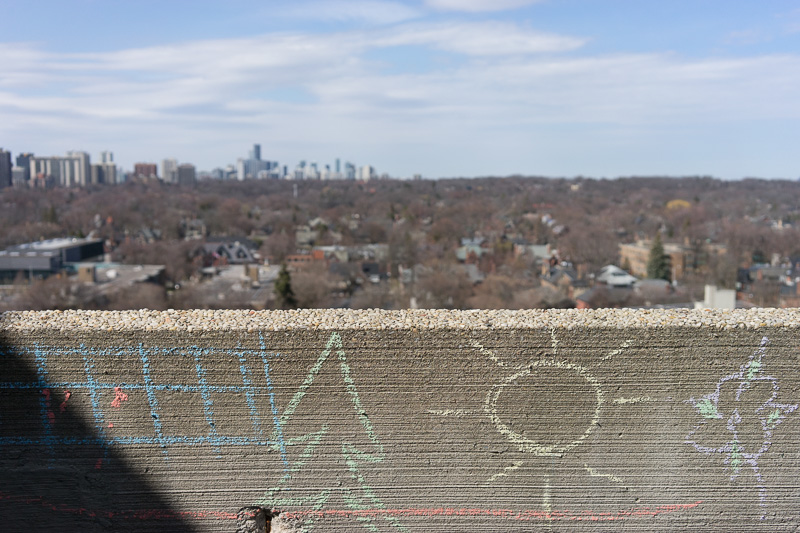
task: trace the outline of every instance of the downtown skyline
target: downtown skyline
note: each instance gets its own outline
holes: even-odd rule
[[[765,5],[742,1],[672,2],[479,0],[270,2],[268,6],[254,1],[100,3],[88,0],[26,2],[12,0],[3,4],[4,17],[11,22],[0,41],[0,146],[48,156],[77,148],[94,154],[113,147],[118,165],[131,169],[136,162],[175,158],[208,170],[241,157],[243,148],[260,141],[266,160],[366,161],[392,176],[448,177],[522,174],[551,176],[708,175],[734,180],[745,176],[795,178],[799,175],[794,143],[800,131],[800,11],[794,2],[779,0]],[[24,20],[36,20],[35,31]]]

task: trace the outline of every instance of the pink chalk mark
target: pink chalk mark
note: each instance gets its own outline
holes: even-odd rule
[[[453,508],[419,508],[347,510],[284,511],[279,514],[282,518],[295,519],[332,517],[345,518],[414,517],[490,517],[521,521],[530,521],[534,520],[607,521],[623,520],[633,518],[652,518],[659,515],[698,508],[703,502],[702,500],[691,503],[681,504],[670,504],[653,507],[641,507],[610,512],[556,510],[548,512],[536,510],[515,511],[507,509]],[[67,506],[46,501],[42,498],[8,494],[0,491],[0,499],[25,504],[41,505],[54,511],[72,514],[111,518],[149,520],[188,518],[203,520],[238,520],[237,514],[223,511],[206,510],[196,511],[177,511],[157,509],[141,510],[123,510],[115,511],[67,507]]]
[[[109,428],[113,428],[114,426],[115,425],[111,422],[109,422],[108,427]]]
[[[65,412],[66,408],[66,404],[67,402],[70,398],[72,394],[71,391],[67,390],[65,392],[65,397],[64,401],[60,404],[60,410],[61,412]]]
[[[115,394],[115,398],[111,403],[112,407],[117,408],[121,408],[121,403],[128,400],[128,395],[122,391],[120,387],[114,387]]]
[[[585,510],[581,511],[559,510],[548,511],[528,510],[518,511],[507,509],[453,508],[419,508],[397,509],[337,510],[283,511],[280,515],[285,518],[296,519],[335,517],[342,518],[364,518],[393,517],[397,518],[408,517],[435,517],[439,516],[452,517],[492,517],[518,521],[617,521],[635,518],[651,518],[658,515],[697,508],[703,501],[698,501],[687,504],[672,504],[653,507],[643,507],[619,510],[615,512]]]
[[[49,389],[46,388],[41,391],[41,393],[45,398],[45,406],[47,410],[47,415],[49,424],[52,425],[55,423],[55,415],[51,407],[51,393]]]

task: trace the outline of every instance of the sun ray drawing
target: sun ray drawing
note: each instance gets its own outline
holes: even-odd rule
[[[586,441],[599,426],[604,408],[608,405],[629,405],[657,400],[648,396],[629,398],[621,397],[609,399],[601,381],[592,373],[591,369],[571,361],[561,355],[562,347],[555,329],[550,329],[550,353],[538,354],[536,358],[526,363],[515,366],[499,354],[476,341],[472,341],[473,348],[493,362],[497,367],[506,371],[507,375],[496,381],[487,394],[483,403],[483,415],[487,416],[498,433],[517,447],[522,454],[521,458],[490,477],[488,482],[510,475],[536,457],[562,457]],[[548,380],[561,380],[583,398],[577,416],[585,422],[581,429],[566,432],[560,428],[562,420],[552,416],[545,425],[546,435],[514,428],[508,419],[504,397],[515,394],[523,394],[542,389]],[[617,485],[625,485],[624,479],[582,462],[581,465],[590,476],[603,478]],[[629,338],[597,360],[605,362],[624,353],[633,343]],[[552,489],[549,480],[544,489],[544,506],[549,509]]]

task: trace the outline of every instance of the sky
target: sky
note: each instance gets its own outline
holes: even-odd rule
[[[69,150],[87,151],[95,161],[103,150],[111,150],[122,168],[172,157],[206,170],[234,163],[258,142],[263,157],[293,167],[300,160],[332,165],[337,157],[400,178],[419,173],[426,178],[523,175],[609,178],[636,175],[797,178],[800,174],[800,5],[794,0],[263,0],[4,0],[0,5],[0,146],[15,153],[62,155]]]

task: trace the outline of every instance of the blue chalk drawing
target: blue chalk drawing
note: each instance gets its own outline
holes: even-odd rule
[[[40,415],[45,444],[49,456],[48,467],[52,468],[54,465],[54,449],[56,441],[51,422],[51,412],[52,406],[47,404],[50,404],[49,394],[45,396],[44,391],[48,390],[49,386],[47,382],[48,373],[46,352],[36,348],[34,352],[37,370],[37,381],[30,387],[42,391],[39,398],[40,408]]]
[[[201,350],[194,350],[195,367],[203,401],[204,415],[209,427],[209,438],[214,439],[218,436],[214,420],[213,401],[211,398],[210,391],[206,378],[206,371],[203,367],[200,360]],[[218,446],[214,446],[218,458],[222,458],[221,450]]]
[[[269,399],[271,412],[273,416],[274,431],[274,435],[278,444],[278,448],[285,473],[289,471],[289,465],[286,450],[286,444],[283,435],[280,416],[277,407],[271,378],[270,377],[270,367],[266,358],[266,348],[263,335],[259,334],[260,355],[263,366]]]
[[[767,491],[758,462],[761,456],[770,449],[774,429],[797,409],[798,405],[777,402],[779,391],[778,379],[764,372],[763,361],[769,341],[767,337],[763,337],[760,346],[740,368],[737,372],[721,378],[714,391],[699,398],[689,400],[700,416],[699,421],[686,437],[686,442],[694,447],[697,451],[707,455],[719,454],[724,456],[723,463],[729,471],[732,482],[748,467],[755,477],[759,492],[759,503],[762,509],[762,520],[765,516]]]
[[[31,347],[15,347],[16,356],[34,359],[36,366],[36,379],[29,381],[0,381],[0,390],[28,391],[38,396],[41,428],[32,435],[0,435],[0,446],[39,446],[46,450],[53,466],[57,446],[98,446],[104,451],[101,460],[107,456],[110,446],[149,445],[156,446],[162,450],[164,460],[169,462],[169,449],[178,446],[206,446],[211,448],[218,457],[222,457],[222,448],[229,446],[254,446],[280,451],[284,469],[289,470],[270,374],[270,360],[280,355],[267,353],[263,340],[259,349],[218,350],[194,346],[180,350],[170,347],[145,347],[143,343],[133,347],[89,348],[83,345],[75,347],[56,347],[36,344]],[[153,426],[150,434],[127,435],[122,433],[120,428],[109,429],[103,398],[112,398],[116,389],[130,393],[145,394]],[[164,422],[159,394],[164,392],[201,394],[204,417],[209,429],[206,436],[184,435],[174,432]],[[74,394],[87,394],[90,399],[95,432],[92,436],[59,435],[53,421],[57,416],[50,393],[55,390],[70,390]],[[217,429],[214,418],[214,394],[244,396],[251,419],[252,435],[221,435]],[[151,366],[153,357],[174,356],[177,350],[192,359],[197,383],[160,383]],[[141,361],[141,379],[135,382],[102,381],[96,367],[104,358],[129,357]],[[219,352],[238,360],[243,385],[209,384],[207,369],[202,362]],[[53,379],[48,371],[48,361],[61,360],[68,357],[82,361],[84,381],[59,381]],[[265,436],[258,408],[259,399],[268,399],[274,420],[277,440]],[[248,364],[248,357],[262,364],[267,386],[255,386],[252,370]]]
[[[144,383],[153,421],[154,429],[157,441],[163,450],[166,458],[167,456],[167,444],[163,435],[159,412],[160,410],[157,398],[150,375],[150,368],[149,357],[142,343],[139,347],[139,352],[142,363],[142,372]]]
[[[84,369],[86,376],[86,382],[89,386],[89,390],[92,407],[92,411],[95,422],[95,427],[98,434],[98,438],[101,442],[100,445],[104,452],[102,457],[97,464],[99,468],[108,457],[108,446],[105,434],[105,421],[102,409],[100,405],[98,389],[96,385],[97,383],[93,376],[93,372],[95,367],[93,359],[88,355],[84,355]],[[89,352],[84,345],[81,345],[81,351]]]
[[[248,407],[251,421],[254,431],[258,436],[262,435],[261,422],[255,399],[255,394],[256,390],[252,382],[251,372],[248,366],[245,352],[239,351],[237,354],[240,364],[239,368],[242,378],[243,385],[245,390],[245,397]]]

